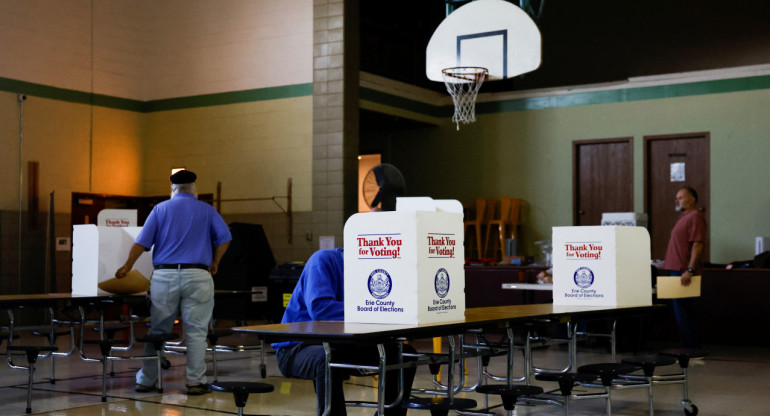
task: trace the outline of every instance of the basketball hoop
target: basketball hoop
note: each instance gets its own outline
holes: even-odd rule
[[[475,104],[478,92],[482,84],[488,77],[488,69],[480,67],[455,67],[451,68],[446,68],[442,70],[443,79],[448,91],[452,97],[455,107],[455,112],[451,120],[457,124],[457,129],[459,132],[459,123],[469,124],[476,121],[475,116]]]

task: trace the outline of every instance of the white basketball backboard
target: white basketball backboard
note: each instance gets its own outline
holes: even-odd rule
[[[513,4],[503,0],[476,0],[459,8],[448,16],[435,31],[427,47],[426,54],[426,74],[429,79],[435,81],[443,81],[442,69],[454,67],[482,67],[489,69],[489,80],[497,80],[509,78],[536,70],[541,64],[541,35],[535,23],[526,12]]]

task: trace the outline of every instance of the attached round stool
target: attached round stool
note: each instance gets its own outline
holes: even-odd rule
[[[535,379],[542,381],[556,381],[559,385],[560,395],[564,397],[564,414],[569,415],[569,406],[573,388],[576,383],[586,383],[594,381],[597,377],[595,375],[586,373],[570,373],[550,372],[536,373]]]
[[[702,358],[708,355],[708,351],[697,349],[683,349],[671,349],[660,352],[661,355],[670,356],[676,358],[682,371],[683,396],[682,403],[685,415],[690,416],[694,416],[698,414],[698,407],[689,400],[688,393],[688,370],[690,359]]]
[[[601,381],[606,390],[607,394],[606,402],[607,416],[611,416],[611,388],[613,381],[618,375],[627,374],[635,371],[635,367],[629,364],[615,363],[600,363],[598,364],[594,364],[584,365],[578,368],[578,373],[592,374],[598,377]]]
[[[243,416],[243,409],[245,406],[250,393],[268,393],[274,391],[274,386],[269,384],[256,382],[220,382],[211,383],[209,386],[211,390],[222,392],[229,392],[233,393],[235,404],[238,409],[237,416]]]
[[[502,399],[504,409],[509,410],[514,410],[516,402],[520,396],[530,396],[543,393],[543,388],[538,386],[524,385],[483,385],[476,388],[476,392],[483,394],[500,395]]]
[[[59,349],[55,346],[32,346],[24,345],[20,346],[14,345],[7,346],[9,360],[9,364],[11,364],[11,368],[27,370],[28,374],[27,397],[26,413],[31,413],[31,398],[34,374],[35,372],[35,367],[38,357],[41,352],[53,352]],[[18,365],[15,365],[10,361],[11,351],[15,351],[24,352],[27,358],[28,366],[26,367]]]
[[[676,363],[676,359],[670,356],[658,355],[644,355],[642,356],[635,356],[622,359],[622,363],[630,364],[642,369],[644,373],[644,379],[648,385],[648,403],[650,416],[654,416],[653,397],[653,376],[656,367],[663,366],[667,366]],[[632,376],[626,376],[630,379],[636,379]]]
[[[173,333],[164,333],[162,334],[148,334],[142,338],[137,338],[137,342],[147,343],[151,343],[156,351],[158,364],[158,392],[163,393],[162,375],[163,363],[164,358],[162,355],[164,348],[164,343],[168,341],[179,339],[179,334]]]
[[[476,401],[471,399],[455,398],[451,401],[445,397],[433,397],[429,398],[413,398],[403,401],[401,405],[402,407],[410,409],[429,410],[432,416],[447,416],[450,410],[463,410],[472,408],[477,406]]]
[[[214,379],[212,380],[216,383],[218,380],[217,349],[217,343],[220,337],[225,337],[231,335],[232,332],[229,328],[224,330],[210,330],[207,335],[207,338],[209,342],[212,354],[213,374]],[[262,373],[262,378],[266,377]]]

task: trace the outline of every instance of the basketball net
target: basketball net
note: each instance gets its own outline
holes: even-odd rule
[[[476,121],[475,114],[475,104],[478,92],[482,84],[488,77],[488,69],[480,67],[455,67],[453,68],[447,68],[442,70],[443,78],[448,91],[452,97],[455,107],[455,111],[451,121],[456,123],[458,132],[460,122],[467,124]]]

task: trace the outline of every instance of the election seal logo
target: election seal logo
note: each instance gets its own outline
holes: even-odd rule
[[[368,289],[370,293],[374,298],[381,299],[386,298],[390,294],[392,287],[392,281],[388,272],[382,269],[376,269],[369,275],[368,282]]]
[[[594,280],[594,274],[589,268],[585,267],[580,267],[575,271],[574,276],[574,281],[577,286],[584,289],[589,287],[593,284]]]
[[[448,293],[450,285],[450,279],[448,273],[444,268],[440,268],[437,272],[435,276],[434,283],[436,293],[440,298],[444,298]]]

